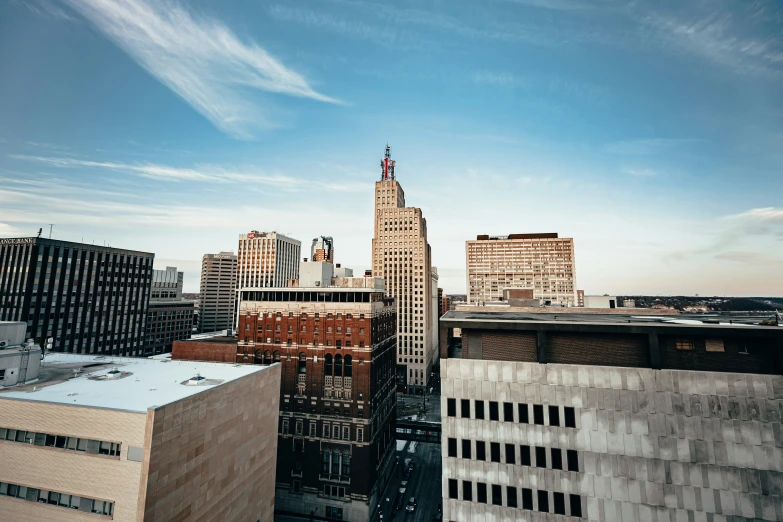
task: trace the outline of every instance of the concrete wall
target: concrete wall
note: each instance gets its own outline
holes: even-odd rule
[[[25,322],[8,321],[0,321],[0,342],[6,341],[9,346],[22,344],[25,340],[26,324]]]
[[[583,518],[610,521],[694,521],[783,520],[783,437],[780,430],[783,413],[783,376],[706,372],[455,359],[442,360],[443,474],[444,520],[569,520],[567,516],[553,514],[553,493],[565,492],[568,514],[568,494],[579,495]],[[521,445],[543,447],[551,464],[552,450],[575,450],[578,455],[578,472],[506,463],[505,443],[513,444],[518,453]],[[502,402],[513,403],[514,419],[508,422],[448,417],[447,398],[456,398],[459,416],[461,399],[470,399],[471,417],[475,417],[475,400],[485,401],[486,419],[489,415],[489,401],[498,401],[503,420]],[[547,491],[551,513],[547,514],[507,507],[506,486],[531,489],[537,510],[537,491]],[[475,483],[503,485],[503,506],[476,503]],[[447,439],[470,439],[473,450],[472,459],[447,457]],[[487,442],[487,462],[475,459],[475,441]],[[490,462],[490,442],[501,442],[501,463]],[[544,405],[544,425],[534,425],[532,405]],[[565,407],[575,409],[575,427],[563,427]],[[449,499],[448,479],[459,479],[459,499]],[[463,479],[474,484],[473,501],[464,501]],[[530,424],[520,423],[519,404],[526,404],[530,412]],[[548,406],[556,406],[560,416],[560,427],[551,425]]]

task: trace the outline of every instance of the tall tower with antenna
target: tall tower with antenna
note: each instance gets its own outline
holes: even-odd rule
[[[382,170],[381,175],[381,181],[395,180],[395,169],[396,161],[391,159],[391,147],[387,142],[384,158],[381,160],[380,165]]]

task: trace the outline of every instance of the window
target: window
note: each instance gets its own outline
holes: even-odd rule
[[[560,426],[559,406],[549,406],[549,422],[550,426]]]
[[[447,416],[452,417],[456,417],[456,399],[454,398],[448,398],[447,401]]]
[[[356,438],[357,442],[363,442],[363,428],[357,428],[356,433]]]
[[[462,439],[462,458],[466,459],[470,459],[471,457],[471,440],[467,439]]]
[[[466,399],[462,399],[461,402],[461,417],[464,418],[470,418],[470,400]]]
[[[451,499],[457,499],[458,497],[458,481],[455,479],[449,479],[448,481],[449,497]]]
[[[528,405],[526,404],[520,404],[518,405],[519,415],[519,422],[522,423],[529,423],[528,409]]]
[[[475,402],[474,400],[475,418],[478,419],[483,419],[485,418],[484,411],[484,401],[482,400],[476,400]]]
[[[295,430],[295,434],[299,436],[303,435],[303,422],[302,420],[298,420],[296,421]]]
[[[520,464],[526,466],[531,466],[531,459],[530,446],[522,445],[520,448]]]
[[[548,492],[544,491],[537,491],[538,503],[538,511],[543,512],[549,512]]]
[[[507,486],[506,489],[507,507],[517,508],[517,491],[515,487],[511,486]]]
[[[476,459],[480,461],[485,461],[486,459],[485,448],[485,442],[481,441],[476,441]]]
[[[535,425],[544,425],[544,413],[542,405],[533,405],[534,421]]]
[[[509,464],[515,464],[515,445],[513,444],[505,444],[506,459],[506,463]]]
[[[684,339],[679,339],[675,341],[675,346],[676,350],[694,351],[694,345],[693,341]]]
[[[490,445],[491,461],[494,462],[500,462],[500,444],[495,442],[491,442]]]
[[[340,439],[340,426],[335,424],[332,428],[332,433],[333,439]],[[338,414],[340,413],[335,412]]]
[[[487,503],[487,494],[486,483],[482,483],[478,482],[476,486],[477,494],[477,502],[485,504]]]
[[[582,517],[581,500],[579,495],[569,494],[570,512],[571,517]]]
[[[547,468],[546,459],[546,448],[542,447],[535,447],[536,463],[536,467],[541,468]]]
[[[502,505],[502,487],[499,485],[491,485],[492,497],[492,505]]]
[[[561,449],[557,448],[551,448],[551,465],[552,469],[556,469],[561,470],[563,469],[562,457],[562,453]]]
[[[577,451],[573,450],[567,450],[567,461],[568,471],[573,471],[578,472],[579,470],[578,459],[578,455]]]
[[[323,437],[326,438],[330,438],[330,425],[326,424],[324,424],[323,427]]]
[[[309,436],[311,437],[315,437],[316,435],[316,423],[311,421],[309,424]]]
[[[348,426],[344,426],[343,429],[343,440],[350,440],[350,429]]]
[[[533,499],[532,490],[527,488],[522,488],[522,509],[533,510]]]
[[[289,423],[288,419],[284,419],[282,420],[282,424],[281,433],[284,434],[288,434],[289,430]]]
[[[451,457],[457,457],[457,440],[454,438],[448,438],[448,456]]]
[[[554,492],[553,495],[554,513],[556,514],[565,515],[565,497],[563,493]]]
[[[502,419],[506,422],[513,422],[513,403],[503,402],[504,419]]]
[[[497,421],[499,420],[499,416],[498,403],[494,401],[490,401],[489,404],[489,408],[490,420],[493,421]]]
[[[120,452],[120,444],[101,441],[100,444],[99,454],[114,456],[119,456]]]
[[[564,407],[564,419],[565,427],[576,428],[575,415],[575,411],[573,407]]]

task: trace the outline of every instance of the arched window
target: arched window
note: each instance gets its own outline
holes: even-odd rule
[[[306,357],[305,353],[300,353],[298,359],[298,374],[302,374],[306,373]]]
[[[263,359],[263,355],[261,350],[256,350],[254,353],[254,363],[257,364],[266,364],[266,363]]]
[[[344,376],[347,377],[352,377],[352,358],[350,355],[346,355],[344,359]]]
[[[274,362],[279,362],[280,360],[280,355],[279,351],[274,351],[272,355],[273,355],[273,358]]]
[[[339,377],[342,376],[342,356],[338,354],[338,355],[335,356],[334,361],[335,369],[334,373],[335,377]]]
[[[324,372],[326,376],[331,376],[332,374],[332,355],[330,354],[326,354],[324,360]]]
[[[263,357],[263,363],[266,364],[272,364],[272,359],[271,352],[268,350],[264,352]]]

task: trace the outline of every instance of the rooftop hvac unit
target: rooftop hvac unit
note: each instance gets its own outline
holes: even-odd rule
[[[7,344],[10,343],[6,340],[0,340],[0,349],[4,348],[9,345]]]

